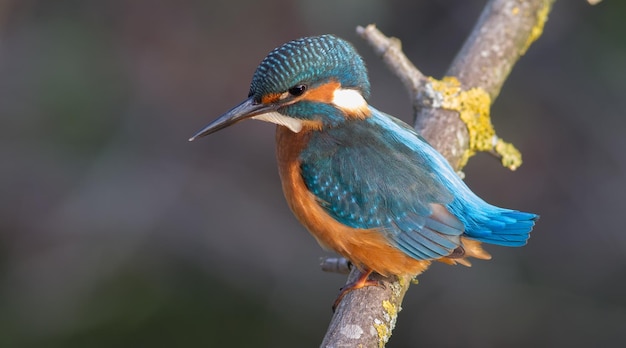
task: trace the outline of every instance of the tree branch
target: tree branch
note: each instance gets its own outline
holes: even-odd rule
[[[446,75],[456,77],[464,89],[477,88],[487,93],[492,103],[496,99],[503,84],[515,63],[541,34],[554,0],[517,1],[513,0],[492,0],[486,6],[473,30],[447,71]],[[417,97],[413,105],[415,112],[415,127],[434,147],[444,155],[455,168],[460,169],[467,161],[466,152],[470,146],[470,138],[466,124],[459,117],[458,112],[439,108],[437,104],[431,101],[441,97],[437,89],[427,84],[423,93]]]
[[[464,111],[451,105],[466,103],[470,91],[487,110],[487,122],[489,106],[498,95],[503,84],[512,68],[519,58],[540,35],[554,0],[493,0],[488,2],[470,35],[445,74],[457,78],[438,81],[424,76],[408,59],[402,52],[400,41],[394,38],[388,38],[371,24],[367,28],[357,27],[357,33],[372,46],[392,72],[402,81],[413,103],[416,129],[460,171],[469,157],[468,153],[477,142],[473,133],[473,124],[464,117]],[[410,277],[388,278],[374,275],[385,287],[367,287],[350,292],[344,298],[334,314],[321,347],[384,347],[391,335],[404,296],[411,282]],[[353,282],[358,276],[358,270],[352,270],[346,284]],[[494,144],[490,147],[495,148],[497,139],[494,131],[490,139]],[[482,116],[479,112],[469,113],[470,119]],[[506,165],[513,169],[519,164]]]

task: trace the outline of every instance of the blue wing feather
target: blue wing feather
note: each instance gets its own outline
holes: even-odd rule
[[[431,171],[424,170],[428,165],[427,159],[415,155],[413,150],[390,136],[388,130],[370,123],[359,121],[347,127],[339,127],[312,134],[307,147],[300,156],[302,176],[308,188],[318,199],[319,204],[335,219],[351,227],[367,229],[378,228],[392,244],[416,259],[432,259],[448,255],[459,246],[464,227],[460,221],[447,213],[442,215],[433,211],[433,204],[441,205],[452,202],[454,197],[442,183],[436,180]]]
[[[416,259],[434,259],[451,254],[460,244],[461,235],[485,242],[508,246],[525,245],[537,215],[494,207],[488,204],[471,192],[442,156],[436,151],[408,125],[371,107],[372,117],[365,120],[346,121],[349,125],[327,129],[323,132],[313,132],[307,147],[300,155],[302,176],[308,188],[318,199],[319,204],[335,219],[351,227],[367,229],[378,228],[394,246]]]
[[[424,156],[430,160],[430,170],[436,171],[439,181],[455,195],[454,200],[446,205],[447,209],[462,222],[465,227],[465,236],[483,242],[506,246],[520,246],[525,245],[532,229],[539,216],[535,214],[496,207],[487,203],[472,192],[458,176],[446,160],[407,124],[403,122],[372,108],[374,110],[372,120],[375,123],[388,130],[401,142],[412,148],[417,156]]]

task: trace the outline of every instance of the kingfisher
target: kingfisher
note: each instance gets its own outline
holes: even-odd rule
[[[370,85],[364,62],[351,44],[333,35],[322,35],[294,40],[272,50],[262,61],[253,75],[247,99],[210,123],[194,135],[189,141],[205,136],[247,119],[260,120],[276,124],[276,148],[278,168],[286,201],[296,217],[325,249],[329,249],[348,259],[361,272],[358,280],[343,287],[334,307],[348,291],[379,283],[368,278],[372,272],[387,276],[418,275],[427,269],[433,261],[470,266],[469,257],[486,260],[492,258],[481,246],[481,242],[511,247],[525,246],[538,215],[491,205],[472,192],[442,155],[438,152],[408,124],[369,105]]]

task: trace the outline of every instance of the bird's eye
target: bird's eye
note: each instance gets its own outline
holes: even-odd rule
[[[307,88],[307,86],[305,85],[297,85],[292,87],[287,91],[293,96],[299,96],[303,94]]]

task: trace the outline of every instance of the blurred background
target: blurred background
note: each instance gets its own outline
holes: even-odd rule
[[[332,32],[354,43],[368,64],[372,82],[372,105],[410,122],[412,108],[401,85],[355,34],[355,26],[376,23],[385,34],[402,38],[405,51],[423,73],[440,78],[478,17],[485,1],[384,1],[380,0],[268,1],[94,1],[0,0],[0,347],[318,347],[331,317],[330,307],[346,276],[320,272],[319,258],[327,255],[295,220],[283,200],[274,157],[274,126],[248,121],[191,144],[186,139],[208,122],[245,98],[255,67],[271,49],[293,38]],[[626,67],[626,2],[605,1],[594,7],[582,1],[557,1],[542,36],[514,68],[491,112],[498,134],[524,152],[524,166],[511,173],[486,153],[474,157],[466,169],[466,181],[480,196],[495,204],[542,214],[528,246],[521,248],[486,247],[495,256],[491,262],[476,261],[471,269],[435,264],[408,293],[389,347],[589,347],[618,347],[626,340],[626,233],[624,229],[626,182]]]

